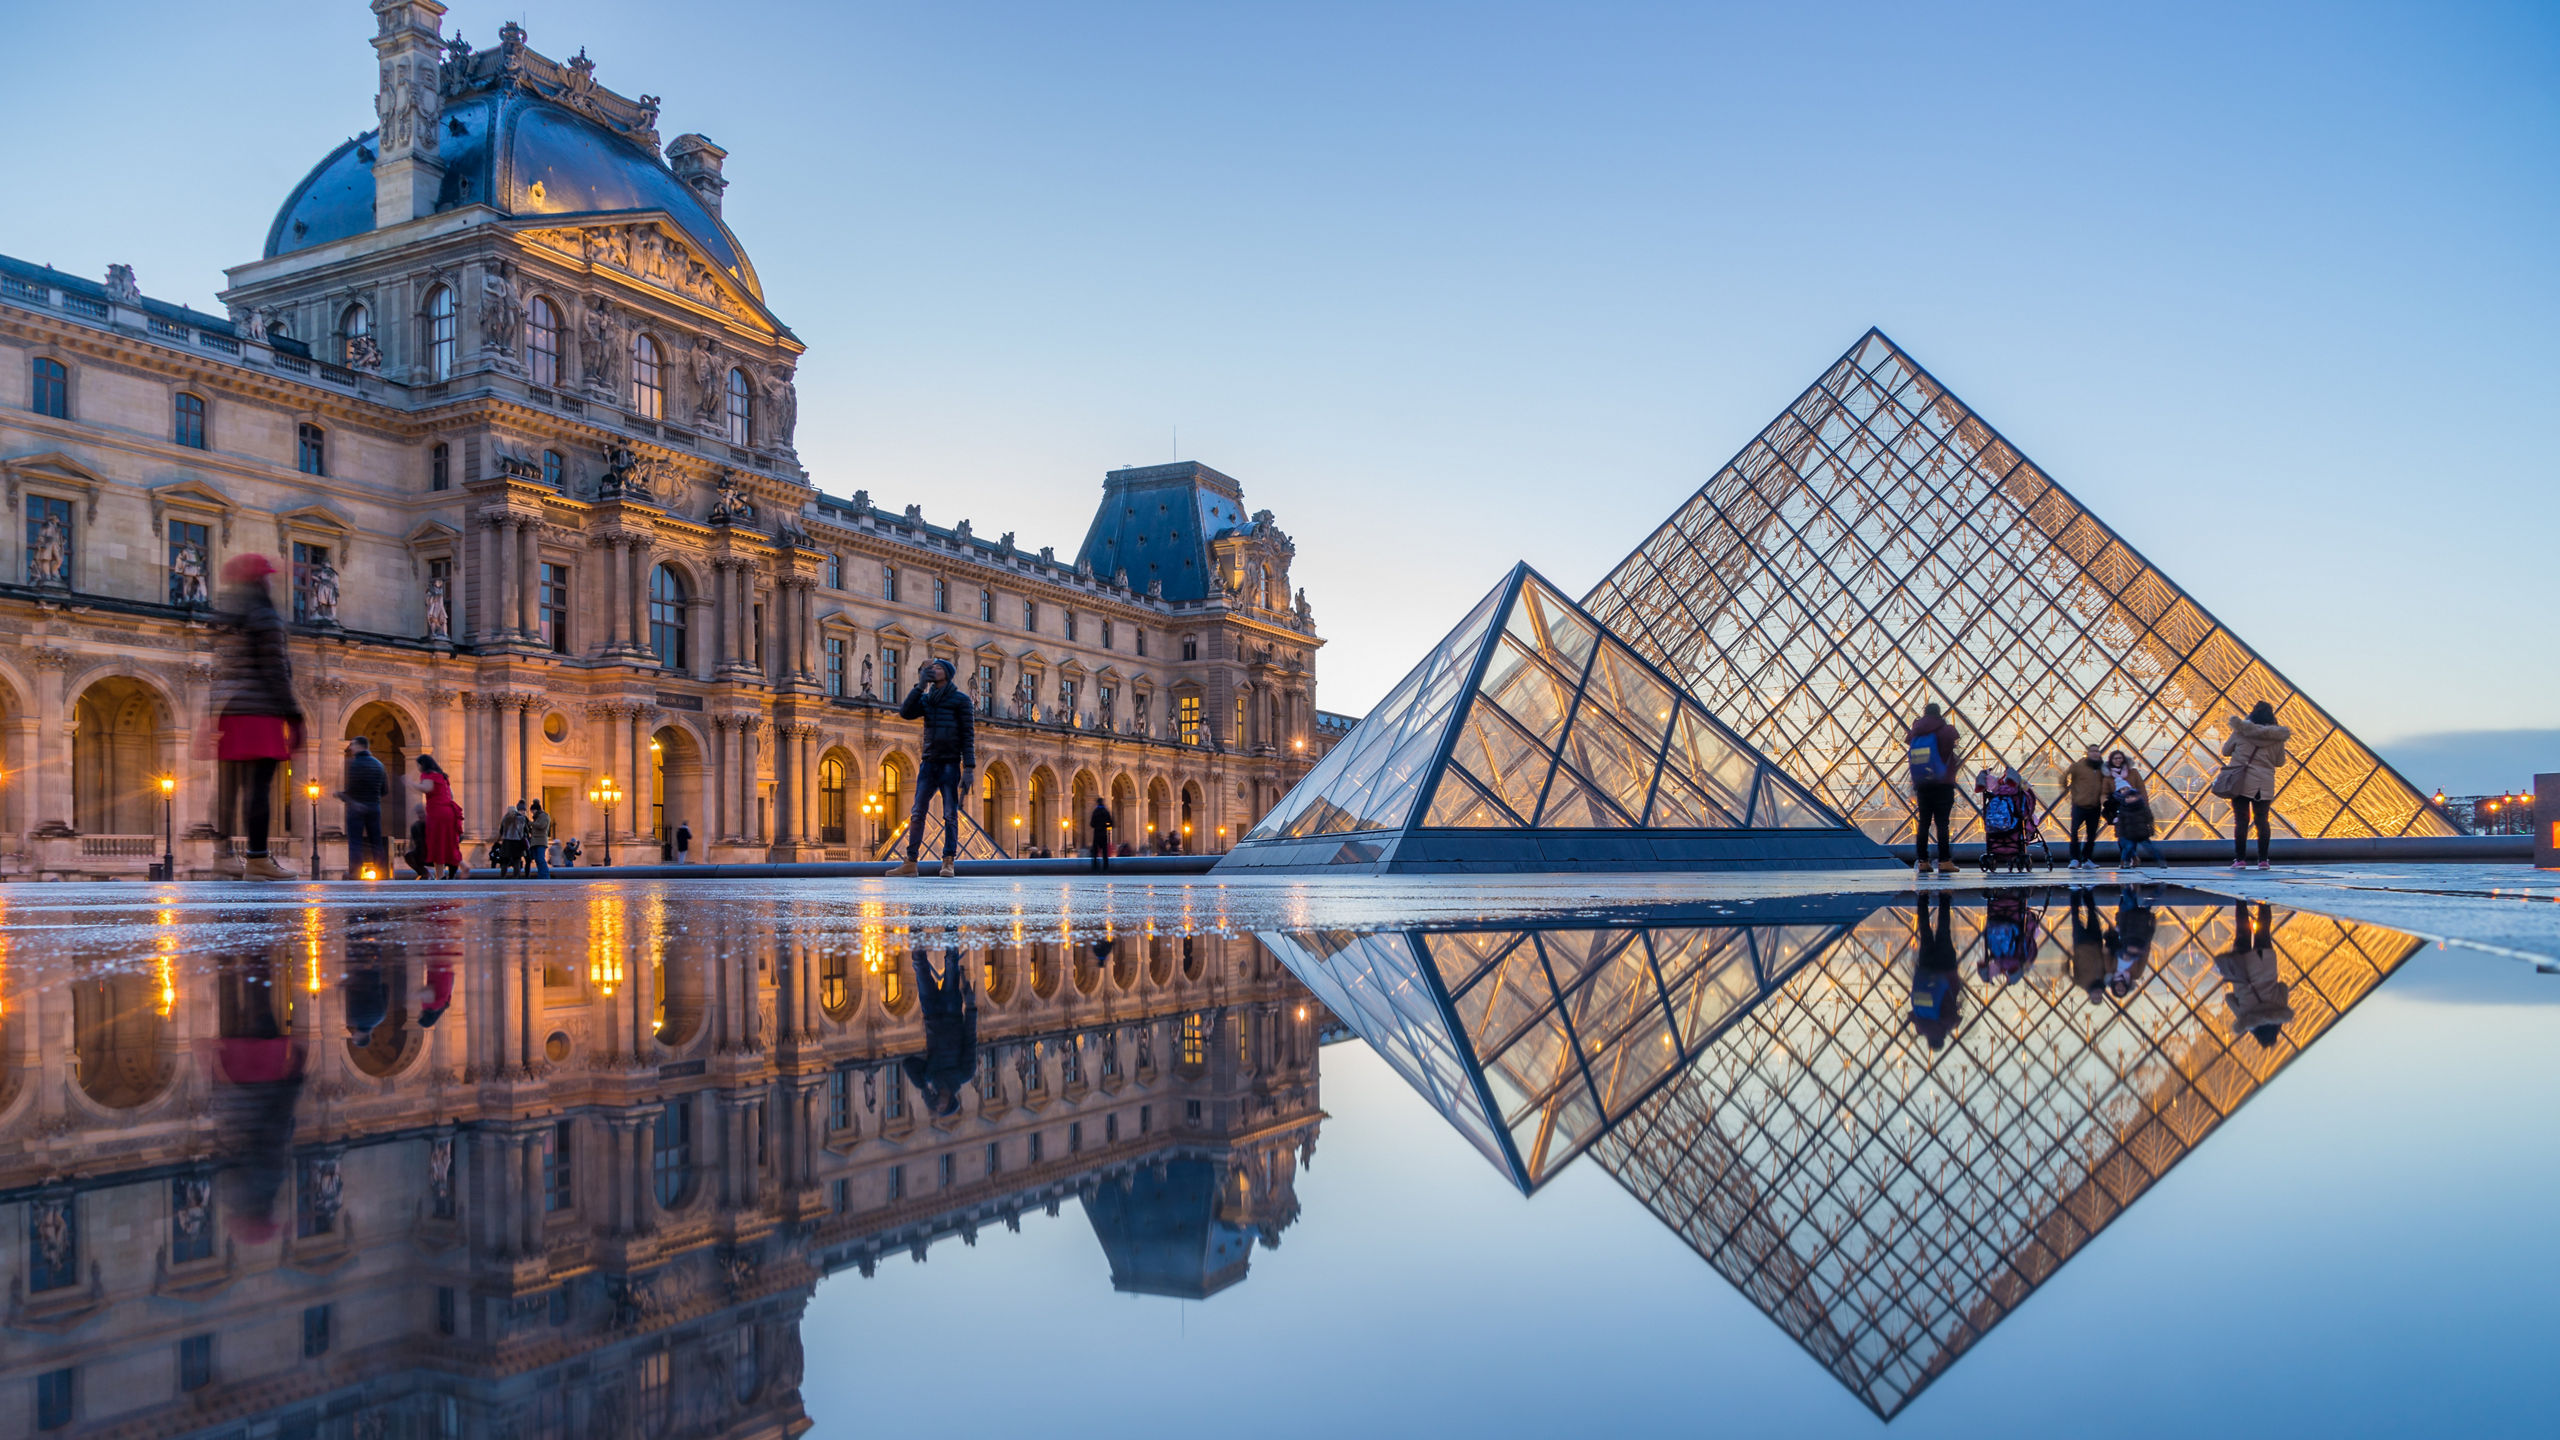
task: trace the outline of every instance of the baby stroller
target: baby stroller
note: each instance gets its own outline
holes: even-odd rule
[[[2034,789],[2020,782],[2013,770],[1985,782],[1978,802],[1985,833],[1982,866],[1985,873],[2028,873],[2037,867],[2054,868],[2050,852],[2040,832],[2038,807]]]

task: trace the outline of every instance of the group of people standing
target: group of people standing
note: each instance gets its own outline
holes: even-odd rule
[[[2102,868],[2096,854],[2102,827],[2112,827],[2117,846],[2116,869],[2168,864],[2155,842],[2157,830],[2148,778],[2130,753],[2093,744],[2060,774],[2058,799],[2068,804],[2070,869],[2077,871]],[[2221,753],[2225,760],[2212,782],[2211,793],[2231,802],[2235,869],[2267,870],[2276,771],[2286,763],[2291,730],[2280,722],[2272,705],[2261,699],[2246,716],[2230,715]],[[1964,755],[1960,732],[1938,703],[1929,703],[1907,733],[1908,763],[1915,805],[1914,874],[1952,873],[1950,827]],[[1994,763],[1975,775],[1977,793],[2019,798],[2024,804],[2002,811],[2022,815],[2030,826],[2039,808],[2034,788],[2015,768]],[[2248,839],[2254,829],[2257,845],[2254,867],[2249,860]],[[1928,851],[1935,835],[1934,865]]]

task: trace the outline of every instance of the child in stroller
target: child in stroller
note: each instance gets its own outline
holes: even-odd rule
[[[1985,832],[1982,866],[1986,874],[2004,871],[2027,873],[2039,862],[2051,869],[2050,853],[2040,834],[2038,799],[2034,790],[2013,767],[2003,766],[1976,773],[1975,789]]]

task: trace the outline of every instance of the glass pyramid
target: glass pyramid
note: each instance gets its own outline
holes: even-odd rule
[[[2293,733],[2273,810],[2277,829],[2301,837],[2451,836],[2452,825],[2414,789],[1880,333],[1872,330],[1584,599],[1590,610],[1878,841],[1908,840],[1913,830],[1903,736],[1924,702],[1936,699],[1956,715],[1972,763],[2013,763],[2049,797],[2063,768],[2092,740],[2142,757],[2162,838],[2203,839],[2227,833],[2228,804],[2208,794],[2228,718],[2266,699]],[[1978,838],[1979,818],[1960,804],[1957,823]]]
[[[2421,946],[2408,934],[2270,907],[2127,895],[2102,912],[2093,895],[2040,910],[2014,891],[2028,940],[2023,967],[1995,971],[1985,957],[1989,906],[1940,894],[1915,918],[1911,901],[1841,896],[1687,923],[1608,927],[1478,926],[1375,933],[1275,932],[1259,938],[1524,1192],[1538,1187],[1582,1150],[1881,1417],[1901,1410]],[[1935,1038],[1913,1018],[1915,981],[1933,937],[1954,988]]]
[[[957,858],[972,860],[1008,858],[1003,846],[986,831],[978,819],[964,808],[960,818],[960,829],[957,839]],[[937,798],[927,818],[920,854],[928,858],[938,857],[944,836],[944,819],[941,800]],[[903,860],[909,820],[902,817],[883,841],[872,849],[872,858],[879,860]]]
[[[1692,868],[1749,865],[1821,866],[1889,863],[1886,855],[1524,563],[1516,567],[1392,692],[1246,835],[1220,868],[1356,865],[1386,869]]]

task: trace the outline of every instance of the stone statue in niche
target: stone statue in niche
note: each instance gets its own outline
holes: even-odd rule
[[[42,522],[28,560],[28,583],[38,586],[68,586],[67,568],[68,538],[64,526],[58,515],[48,513]]]
[[[337,570],[328,561],[322,560],[312,565],[307,572],[306,613],[312,623],[333,626],[339,623],[340,584]]]
[[[693,419],[697,425],[707,428],[717,425],[721,419],[724,401],[717,357],[717,343],[708,337],[698,337],[689,351],[688,362],[694,393]]]
[[[579,344],[582,378],[585,385],[591,389],[610,392],[614,386],[617,370],[619,328],[608,302],[601,297],[589,297],[582,320]]]
[[[108,298],[116,303],[129,306],[140,306],[143,300],[134,269],[130,264],[110,264],[107,270],[105,285]]]
[[[366,373],[378,373],[382,367],[383,359],[379,344],[375,337],[368,333],[349,337],[346,343],[347,367]]]
[[[717,492],[706,517],[709,524],[723,526],[751,523],[756,515],[753,505],[737,487],[734,476],[725,471],[721,474]]]
[[[873,660],[867,654],[862,660],[860,671],[860,697],[866,700],[875,699]]]
[[[202,547],[189,542],[179,547],[171,562],[171,598],[173,603],[189,606],[203,606],[209,603],[206,557]]]
[[[784,451],[792,451],[797,411],[796,390],[793,382],[794,372],[789,366],[775,365],[767,370],[762,384],[766,422],[775,447]]]
[[[431,641],[450,642],[450,608],[445,577],[438,576],[430,580],[425,593],[425,610],[426,638]]]
[[[480,318],[483,350],[511,358],[515,352],[515,339],[524,316],[524,308],[514,281],[514,266],[502,259],[483,278]]]
[[[1305,590],[1301,587],[1296,593],[1294,605],[1296,617],[1302,625],[1311,624],[1311,610]]]

